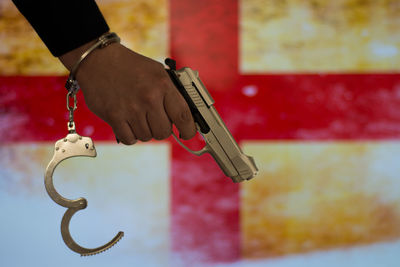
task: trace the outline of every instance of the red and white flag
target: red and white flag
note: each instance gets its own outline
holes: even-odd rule
[[[314,1],[226,0],[181,1],[177,0],[125,1],[97,1],[112,30],[120,34],[123,44],[136,51],[161,61],[168,56],[176,60],[179,68],[185,66],[196,69],[215,100],[215,106],[231,131],[246,153],[254,157],[260,171],[257,177],[241,184],[234,184],[224,176],[210,156],[193,157],[171,138],[161,142],[140,143],[132,146],[117,145],[111,128],[88,110],[80,93],[75,118],[78,133],[92,138],[99,154],[95,159],[75,158],[61,164],[54,175],[57,188],[70,198],[85,197],[90,204],[71,223],[74,238],[82,245],[94,248],[110,240],[119,229],[125,231],[125,238],[105,254],[88,259],[92,265],[145,266],[197,266],[201,265],[264,266],[397,266],[400,259],[400,80],[400,1],[318,0]],[[24,19],[8,1],[0,0],[0,123],[0,208],[4,212],[0,224],[0,235],[5,241],[0,247],[0,257],[6,266],[37,263],[80,264],[82,260],[70,252],[61,241],[59,226],[64,209],[56,206],[46,194],[43,183],[44,170],[52,155],[55,141],[67,135],[67,113],[65,105],[65,70],[50,54]],[[201,146],[201,140],[195,137],[194,146]]]

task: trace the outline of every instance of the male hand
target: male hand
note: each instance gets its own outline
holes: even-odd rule
[[[172,134],[172,123],[175,124],[180,133],[181,138],[186,140],[192,138],[196,133],[195,125],[188,106],[183,98],[170,79],[162,64],[132,51],[117,42],[101,49],[95,49],[80,65],[77,72],[77,80],[84,95],[85,101],[90,110],[111,126],[117,139],[127,145],[133,145],[137,140],[148,141],[153,138],[159,140],[167,138]],[[70,70],[82,53],[88,49],[94,42],[92,42],[65,54],[58,59]]]

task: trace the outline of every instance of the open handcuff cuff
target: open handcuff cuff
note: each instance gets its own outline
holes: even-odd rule
[[[55,188],[53,182],[53,174],[55,169],[59,163],[69,158],[81,156],[92,157],[96,157],[97,153],[93,142],[91,138],[82,136],[76,133],[74,118],[74,112],[77,107],[77,100],[76,95],[79,89],[79,86],[76,79],[76,73],[81,62],[94,50],[98,48],[103,48],[114,42],[120,42],[120,38],[114,33],[107,33],[99,37],[96,43],[91,46],[88,50],[83,53],[72,69],[65,86],[68,91],[66,99],[67,104],[67,108],[69,112],[68,133],[66,137],[61,139],[56,142],[55,147],[54,154],[46,169],[44,182],[46,190],[50,197],[58,204],[67,208],[61,222],[61,231],[62,237],[66,245],[73,251],[85,256],[93,255],[107,250],[119,241],[123,237],[124,233],[120,231],[113,239],[104,245],[96,248],[84,248],[76,243],[71,236],[69,229],[69,224],[72,217],[76,212],[87,207],[87,201],[84,197],[73,200],[65,198],[58,193]],[[69,103],[72,99],[73,103]]]

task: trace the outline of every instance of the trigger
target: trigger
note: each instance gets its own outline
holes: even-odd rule
[[[172,134],[174,138],[178,143],[179,144],[186,150],[191,153],[195,155],[200,156],[205,153],[209,151],[209,150],[206,144],[201,150],[195,151],[189,148],[185,145],[176,137],[175,133],[172,133]]]

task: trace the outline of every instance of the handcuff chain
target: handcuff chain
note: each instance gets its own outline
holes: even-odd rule
[[[67,109],[69,112],[69,116],[68,129],[69,133],[73,133],[77,131],[75,129],[74,116],[74,112],[77,108],[77,101],[76,92],[70,91],[67,94],[66,99],[66,103]],[[70,98],[73,98],[73,104],[71,107],[70,102]]]

